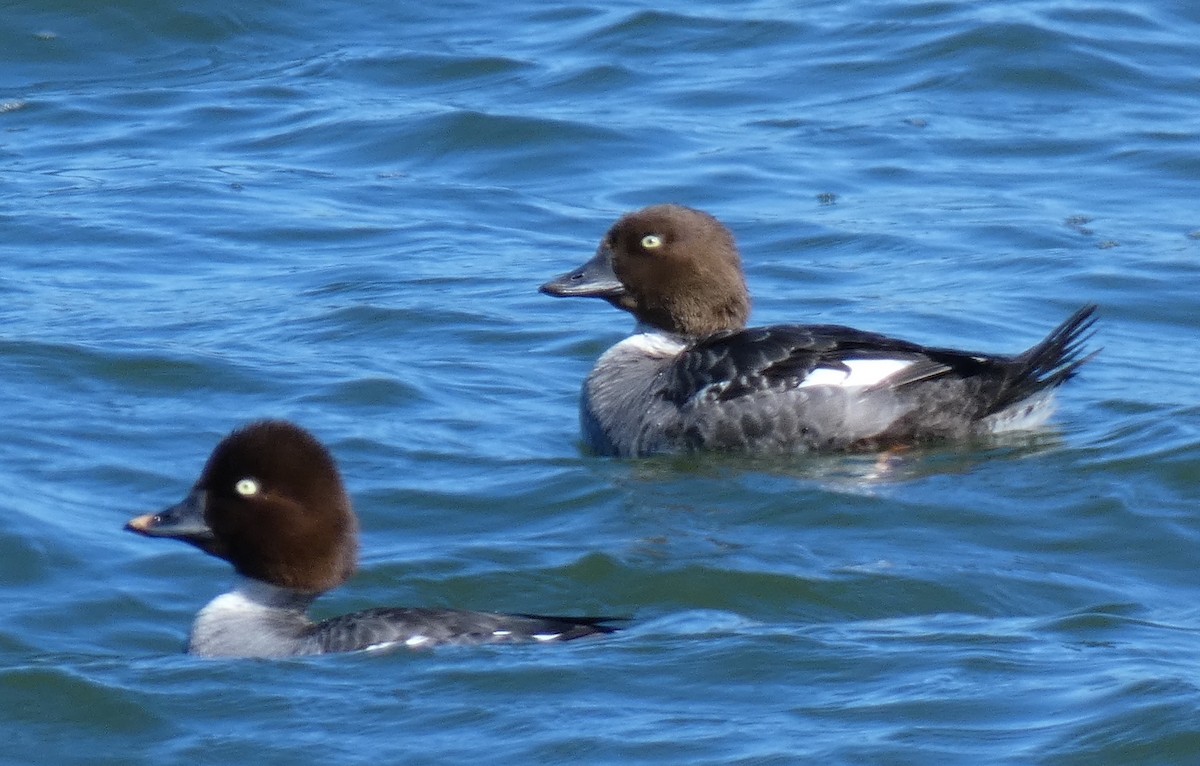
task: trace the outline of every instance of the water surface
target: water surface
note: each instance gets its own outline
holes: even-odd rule
[[[270,3],[241,7],[64,1],[8,4],[0,31],[0,563],[6,619],[0,631],[0,717],[10,763],[231,761],[452,763],[479,759],[549,763],[1194,763],[1200,760],[1196,482],[1200,480],[1199,307],[1200,10],[1188,2],[1028,0],[1000,5],[944,2],[506,4]],[[931,450],[881,462],[873,456],[781,462],[701,458],[620,462],[585,455],[575,425],[578,387],[596,356],[630,329],[629,318],[598,302],[549,300],[535,286],[586,258],[620,212],[668,200],[708,209],[732,226],[743,249],[758,322],[841,322],[931,343],[1003,352],[1025,349],[1085,301],[1102,305],[1101,355],[1064,391],[1055,429],[1007,444]],[[122,533],[125,519],[182,498],[220,436],[261,416],[292,417],[326,440],[341,463],[363,523],[363,568],[353,584],[318,603],[322,616],[378,604],[631,615],[631,629],[606,642],[278,661],[202,662],[180,654],[192,614],[230,582],[228,567],[189,548]]]

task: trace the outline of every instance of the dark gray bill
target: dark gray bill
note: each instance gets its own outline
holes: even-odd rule
[[[132,519],[125,525],[125,529],[145,536],[179,539],[206,549],[214,540],[213,532],[205,520],[206,492],[202,490],[193,490],[183,501],[158,513],[142,515]]]
[[[542,293],[559,297],[591,297],[612,298],[625,294],[625,289],[613,271],[611,260],[611,249],[602,245],[594,257],[577,269],[562,275],[542,285],[539,289]]]

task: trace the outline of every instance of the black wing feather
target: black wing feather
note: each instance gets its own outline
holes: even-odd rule
[[[1073,314],[1042,341],[1018,356],[994,355],[931,347],[839,325],[778,325],[717,333],[701,340],[685,351],[667,372],[661,394],[678,407],[700,395],[722,402],[765,389],[795,387],[816,368],[849,371],[844,360],[880,358],[912,359],[916,364],[885,384],[897,388],[948,375],[985,381],[992,392],[981,416],[995,412],[1065,382],[1099,351],[1087,353],[1086,346],[1093,336],[1096,306],[1088,304]]]
[[[840,325],[777,325],[718,333],[703,339],[685,351],[666,374],[662,395],[680,407],[699,394],[722,401],[769,388],[796,385],[815,369],[824,368],[848,371],[845,358],[922,358],[924,348],[917,344]]]
[[[375,608],[329,619],[310,627],[310,633],[322,652],[358,651],[373,646],[402,641],[418,635],[425,639],[419,646],[428,647],[443,644],[465,644],[508,643],[534,640],[534,634],[556,635],[555,641],[564,641],[616,632],[619,628],[608,624],[622,618],[549,616],[529,614],[510,614],[422,608]]]

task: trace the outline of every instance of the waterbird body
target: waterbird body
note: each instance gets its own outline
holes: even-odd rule
[[[586,380],[581,401],[581,422],[586,443],[599,454],[629,457],[668,452],[718,450],[769,453],[881,449],[1039,426],[1052,414],[1052,394],[1091,357],[1083,350],[1094,321],[1095,305],[1084,306],[1033,347],[1013,357],[933,347],[840,325],[780,325],[746,328],[751,304],[738,251],[730,231],[710,214],[678,205],[656,205],[625,215],[610,228],[591,261],[542,285],[541,292],[560,297],[599,297],[635,316],[638,332],[605,351]]]
[[[418,608],[375,608],[314,623],[306,610],[319,595],[344,583],[355,572],[357,557],[357,520],[334,460],[323,445],[302,428],[285,421],[260,421],[230,434],[217,445],[190,493],[182,502],[159,513],[137,516],[125,528],[144,536],[180,539],[232,564],[240,579],[233,590],[213,600],[197,614],[188,643],[188,652],[204,656],[249,657],[281,657],[397,647],[424,648],[444,644],[473,644],[566,641],[615,631],[604,618],[582,618]]]

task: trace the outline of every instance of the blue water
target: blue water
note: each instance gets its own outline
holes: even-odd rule
[[[1107,764],[1200,763],[1200,607],[1197,602],[1200,316],[1200,6],[1181,0],[957,2],[541,3],[162,3],[12,2],[0,9],[0,594],[0,760],[15,763],[384,763]],[[938,344],[1005,352],[1024,349],[1085,301],[1102,305],[1101,354],[1063,393],[1056,428],[1008,445],[914,453],[883,463],[872,456],[781,462],[711,458],[615,462],[582,452],[575,417],[578,386],[597,355],[630,329],[630,318],[597,301],[555,301],[535,293],[538,283],[583,261],[620,212],[668,200],[707,209],[732,226],[745,253],[757,321],[840,322]],[[222,434],[260,416],[292,417],[327,441],[341,463],[364,526],[362,573],[317,605],[321,616],[381,604],[631,615],[630,629],[610,641],[282,661],[197,661],[180,653],[193,613],[230,582],[228,566],[184,546],[122,533],[125,519],[180,499]]]

